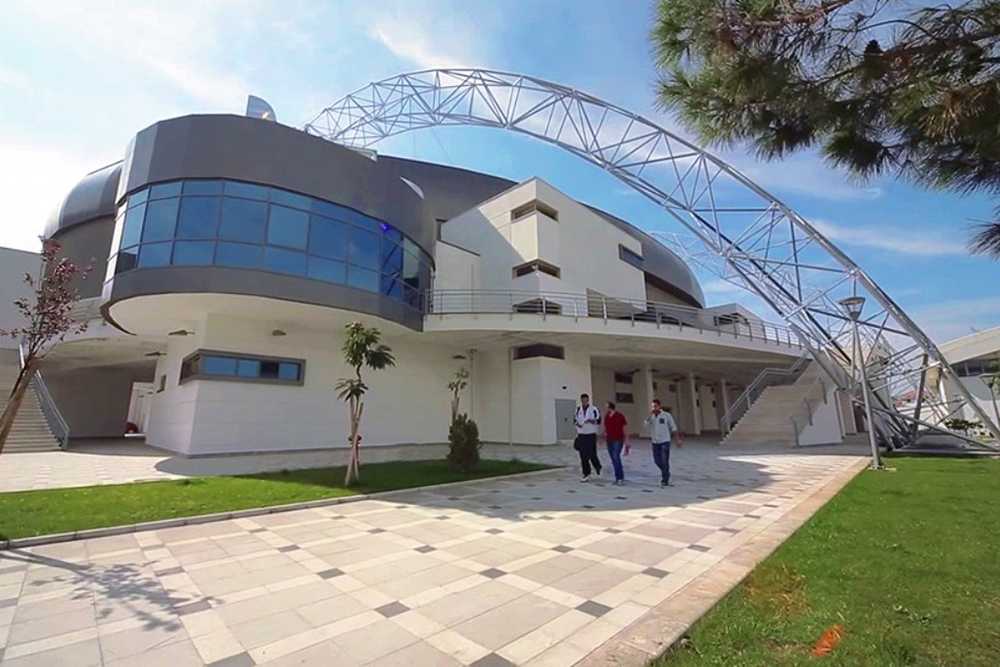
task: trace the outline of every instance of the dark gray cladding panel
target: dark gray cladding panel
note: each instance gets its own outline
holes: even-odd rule
[[[260,271],[222,267],[188,267],[170,266],[129,271],[116,275],[113,280],[105,285],[105,301],[103,308],[107,315],[112,304],[132,298],[159,294],[212,293],[257,296],[370,314],[408,327],[414,330],[422,330],[422,314],[402,302],[379,294],[293,276],[287,276]]]
[[[53,212],[45,228],[45,238],[51,238],[60,231],[102,217],[114,217],[116,202],[116,197],[122,166],[119,162],[93,172],[84,177],[69,193]]]
[[[380,168],[380,164],[354,151],[278,123],[232,115],[193,115],[159,122],[139,133],[130,147],[118,197],[150,183],[188,178],[229,178],[280,187],[350,207],[394,225],[433,256],[436,237],[436,224],[424,201],[392,171]]]
[[[89,267],[89,272],[85,278],[77,278],[73,284],[81,298],[99,297],[102,293],[102,284],[105,279],[109,252],[114,231],[115,221],[113,217],[107,216],[93,219],[87,223],[61,229],[48,237],[60,243],[61,255],[82,267]]]
[[[378,161],[383,168],[411,180],[423,190],[427,205],[436,219],[448,220],[517,185],[511,180],[454,167],[392,157],[380,156]],[[645,271],[656,285],[695,306],[703,307],[705,302],[702,290],[694,274],[680,257],[649,234],[626,221],[593,207],[587,207],[641,243]]]

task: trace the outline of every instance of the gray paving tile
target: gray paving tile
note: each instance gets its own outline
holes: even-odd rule
[[[15,606],[18,602],[16,598],[0,600],[0,609],[11,607]]]
[[[397,601],[379,607],[374,610],[388,618],[401,614],[409,610],[410,608],[403,604]]]
[[[471,667],[516,667],[515,665],[501,656],[495,653],[491,653],[476,661],[471,664]]]
[[[670,573],[661,569],[653,567],[648,567],[641,573],[658,578],[663,578],[669,575]]]
[[[208,610],[213,608],[207,600],[202,600],[195,602],[186,604],[176,607],[175,611],[177,615],[181,616]]]
[[[332,568],[324,571],[317,573],[321,578],[326,579],[330,579],[336,577],[346,574],[338,568]]]
[[[589,600],[577,606],[576,609],[583,612],[598,618],[613,610],[611,607]]]
[[[573,548],[565,545],[559,545],[552,548],[552,550],[561,553],[568,553],[574,550]]]
[[[498,535],[503,533],[504,531],[499,529],[493,528],[494,529],[489,529],[485,531],[487,534],[494,535]]]
[[[491,579],[495,579],[503,576],[508,573],[496,568],[490,568],[480,572],[481,575],[487,577]]]
[[[257,664],[248,653],[244,652],[239,654],[217,661],[208,664],[207,667],[253,667]]]
[[[711,550],[711,547],[704,545],[695,544],[688,547],[688,548],[695,551],[703,552],[707,552]]]
[[[288,545],[277,548],[280,553],[286,553],[302,549],[297,545]]]
[[[178,566],[156,571],[154,571],[154,574],[159,577],[180,574],[185,572],[184,567]]]
[[[435,547],[428,545],[425,545],[418,547],[414,550],[420,553],[429,553],[437,550]]]

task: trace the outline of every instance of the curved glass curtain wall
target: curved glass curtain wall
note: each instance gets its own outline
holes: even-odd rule
[[[218,266],[257,270],[297,276],[381,294],[422,310],[421,295],[431,288],[432,259],[419,246],[388,223],[337,204],[272,187],[231,180],[186,180],[156,184],[131,193],[119,211],[113,253],[109,261],[109,276],[137,269],[167,266]]]

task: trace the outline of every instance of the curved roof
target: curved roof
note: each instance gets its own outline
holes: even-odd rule
[[[122,162],[118,162],[90,173],[74,186],[60,204],[54,209],[46,226],[44,234],[46,238],[50,238],[59,232],[79,224],[101,217],[114,216],[117,191],[122,168]]]
[[[443,220],[450,219],[517,185],[513,180],[460,168],[390,156],[378,156],[378,163],[420,186],[436,218]],[[594,207],[586,205],[594,212],[641,243],[645,272],[664,287],[671,287],[682,294],[676,295],[699,307],[704,307],[705,301],[702,289],[691,269],[679,256],[651,235],[628,222]]]

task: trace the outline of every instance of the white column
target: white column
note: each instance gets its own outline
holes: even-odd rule
[[[652,400],[656,397],[655,393],[652,367],[648,364],[643,366],[643,375],[646,397],[646,404],[638,407],[637,413],[641,419],[645,419],[648,414]],[[637,434],[642,432],[641,421],[633,426]]]
[[[692,423],[693,425],[691,435],[700,435],[702,428],[701,410],[698,403],[699,397],[695,375],[693,373],[689,373],[687,378],[690,400]]]
[[[727,429],[727,425],[723,424],[723,419],[730,409],[729,392],[729,387],[726,379],[721,377],[719,384],[720,399],[718,404],[721,409],[719,417],[720,428],[724,434]]]

